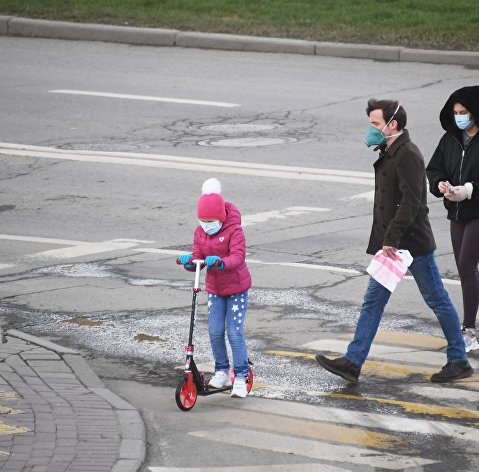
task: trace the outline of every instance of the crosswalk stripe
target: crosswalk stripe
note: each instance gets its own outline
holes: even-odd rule
[[[440,387],[426,386],[421,386],[413,385],[408,388],[408,390],[415,395],[423,396],[429,399],[454,400],[456,401],[461,400],[465,400],[471,402],[479,402],[479,392],[472,391],[468,389],[467,390],[463,390],[455,388],[448,388],[441,385]]]
[[[294,454],[300,456],[329,461],[366,465],[379,468],[394,470],[401,470],[411,467],[419,467],[439,462],[432,460],[388,453],[366,448],[340,445],[276,434],[236,428],[225,428],[221,430],[188,432],[192,436],[224,443],[287,454]]]
[[[429,351],[424,348],[412,348],[400,346],[393,346],[377,344],[373,343],[368,358],[375,358],[388,359],[397,362],[406,362],[412,364],[418,364],[438,367],[442,367],[447,361],[445,353]],[[323,339],[301,345],[300,348],[305,349],[312,350],[316,352],[325,352],[342,353],[346,352],[349,343],[348,341],[328,339]],[[479,362],[474,359],[470,359],[470,362],[473,367],[479,367]]]
[[[442,337],[422,334],[420,333],[414,333],[398,331],[378,330],[378,331],[374,339],[375,343],[381,343],[428,349],[437,350],[446,348],[447,344],[446,340]],[[353,339],[354,333],[349,333],[341,336],[340,338],[349,341]]]
[[[408,365],[368,360],[363,365],[361,371],[362,375],[376,376],[381,378],[396,379],[403,379],[414,375],[422,377],[425,381],[429,381],[432,374],[439,370],[436,368],[431,368],[418,365]],[[314,360],[315,353],[311,353],[294,351],[266,350],[264,354],[310,360]],[[479,374],[474,374],[473,376],[456,381],[455,384],[467,384],[468,388],[479,390]]]
[[[389,399],[374,397],[365,397],[349,394],[344,394],[331,392],[326,396],[333,398],[340,398],[358,401],[365,401],[397,406],[401,407],[405,412],[417,414],[437,415],[449,418],[479,419],[479,412],[467,409],[430,404]]]
[[[242,410],[250,410],[259,412],[307,419],[311,421],[320,421],[360,427],[379,429],[396,433],[414,433],[462,438],[466,438],[471,441],[479,442],[479,429],[438,420],[413,419],[390,414],[371,413],[349,409],[326,407],[315,405],[309,405],[297,402],[286,401],[276,402],[254,397],[250,397],[247,402],[232,404],[231,408],[236,408]]]
[[[437,416],[450,419],[469,419],[472,425],[478,425],[479,423],[472,421],[479,419],[479,411],[463,408],[452,407],[428,403],[415,402],[368,396],[362,396],[351,394],[346,394],[320,390],[320,391],[310,390],[306,392],[308,396],[313,397],[335,398],[361,402],[376,403],[400,407],[406,413],[417,415]],[[442,389],[431,387],[416,387],[413,392],[417,395],[427,396],[428,399],[435,398],[445,398],[445,396],[441,396]],[[472,402],[477,400],[477,393],[470,390],[463,391],[463,398]],[[448,389],[457,393],[454,397],[452,391],[446,398],[450,399],[460,396],[461,391],[457,389]],[[266,385],[271,392],[276,389],[281,390],[280,386]],[[436,397],[427,395],[427,389],[437,392]]]
[[[318,421],[312,421],[276,415],[254,411],[248,411],[242,410],[241,414],[234,410],[229,409],[216,412],[198,413],[198,417],[204,416],[209,420],[234,424],[238,427],[247,428],[258,429],[304,437],[310,439],[320,440],[337,443],[345,443],[351,445],[384,449],[393,448],[403,444],[404,440],[401,438],[390,434],[380,433],[359,428],[354,428]]]

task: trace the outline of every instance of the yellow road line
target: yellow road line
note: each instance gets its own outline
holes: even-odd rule
[[[276,433],[285,433],[297,436],[336,443],[349,444],[380,449],[390,449],[398,446],[404,443],[404,440],[399,437],[393,435],[368,431],[364,429],[344,426],[339,426],[326,422],[306,420],[302,420],[270,414],[242,410],[241,412],[235,411],[222,411],[217,413],[213,412],[205,413],[209,420],[234,424],[237,427],[243,427],[266,431],[272,431]]]
[[[290,357],[297,358],[310,359],[314,360],[315,358],[315,354],[313,353],[309,353],[293,351],[270,350],[267,350],[263,352],[266,354],[282,357]]]

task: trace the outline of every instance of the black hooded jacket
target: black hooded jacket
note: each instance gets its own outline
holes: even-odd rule
[[[468,146],[464,149],[462,132],[455,123],[453,108],[455,103],[460,103],[471,113],[475,123],[479,125],[479,86],[468,86],[454,91],[446,102],[440,113],[440,121],[443,128],[446,132],[442,137],[426,169],[430,187],[430,192],[437,197],[443,197],[444,205],[448,211],[447,218],[453,220],[466,220],[479,217],[479,132],[474,136]],[[467,182],[471,182],[473,186],[472,198],[459,202],[451,202],[441,194],[438,188],[439,181],[448,181],[453,186],[463,185]]]

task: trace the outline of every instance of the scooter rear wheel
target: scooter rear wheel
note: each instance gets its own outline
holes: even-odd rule
[[[249,368],[248,375],[248,376],[246,379],[246,385],[247,391],[249,394],[253,386],[253,372],[251,368]]]
[[[188,411],[193,408],[196,402],[197,398],[197,390],[196,385],[192,382],[188,382],[188,379],[183,379],[178,382],[175,394],[175,398],[177,405],[180,409],[184,411]]]

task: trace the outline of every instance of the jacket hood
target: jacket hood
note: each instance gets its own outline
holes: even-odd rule
[[[460,135],[461,131],[456,126],[453,113],[453,107],[455,103],[461,103],[473,116],[475,122],[479,124],[479,86],[467,86],[454,91],[446,102],[440,113],[440,121],[444,130]]]
[[[226,218],[221,228],[225,228],[234,225],[241,225],[241,214],[239,210],[233,203],[229,202],[225,202]]]

